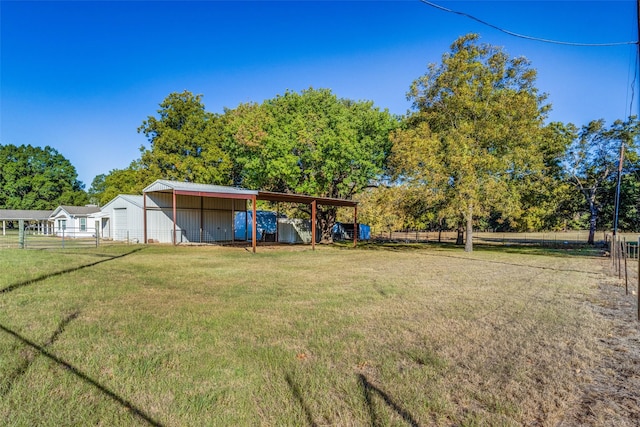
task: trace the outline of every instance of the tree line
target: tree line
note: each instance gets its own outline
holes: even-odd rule
[[[635,116],[608,125],[600,118],[580,127],[570,123],[547,122],[550,106],[545,95],[536,88],[536,71],[526,58],[509,56],[502,48],[481,43],[476,33],[457,38],[439,64],[430,64],[426,72],[412,83],[407,94],[412,109],[404,116],[395,116],[371,103],[340,98],[329,89],[308,89],[298,93],[290,91],[259,103],[245,103],[217,114],[206,110],[201,96],[187,91],[168,94],[156,114],[144,120],[138,130],[150,143],[128,167],[97,176],[85,196],[102,205],[120,193],[139,194],[143,188],[158,178],[359,200],[359,218],[377,229],[456,229],[467,250],[472,250],[473,229],[528,231],[589,228],[589,243],[593,243],[596,229],[611,228],[620,150],[624,146],[625,156],[622,168],[619,227],[628,230],[639,230],[640,172],[636,141],[640,126]],[[17,175],[4,172],[11,169],[10,153],[21,147],[2,146],[2,188],[24,188],[16,185]],[[341,213],[334,208],[324,206],[317,216],[324,238],[329,239],[331,227]],[[37,197],[5,196],[0,201],[3,207],[31,206],[29,200],[48,200],[36,190]],[[80,194],[74,168],[68,164],[64,180],[70,185],[61,191],[66,195]],[[307,215],[306,206],[297,206],[293,215]],[[27,159],[33,155],[33,147],[22,147]],[[55,156],[59,154],[48,147],[44,150]]]

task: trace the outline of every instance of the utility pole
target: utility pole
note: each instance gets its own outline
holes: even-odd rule
[[[620,147],[620,155],[619,159],[617,181],[615,197],[614,217],[613,236],[614,241],[617,234],[619,213],[621,182],[622,172],[625,150],[625,141],[622,139]],[[640,69],[640,0],[636,0],[637,22],[637,26],[638,30],[636,43],[637,47],[637,62],[636,73],[638,73]],[[638,96],[638,103],[639,109],[638,113],[640,116],[640,96]],[[629,114],[632,115],[632,106],[631,104]]]

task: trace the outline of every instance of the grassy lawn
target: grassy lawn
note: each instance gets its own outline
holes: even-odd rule
[[[561,422],[575,401],[580,385],[590,381],[589,370],[601,356],[593,350],[596,339],[606,333],[605,322],[584,306],[597,292],[605,261],[585,253],[551,252],[537,248],[502,250],[478,247],[471,255],[449,247],[400,245],[354,249],[321,246],[315,253],[308,248],[260,248],[255,256],[243,248],[138,246],[114,246],[63,251],[3,250],[0,259],[0,418],[7,425],[167,425],[551,425]]]

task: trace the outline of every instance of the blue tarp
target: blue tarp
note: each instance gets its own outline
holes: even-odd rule
[[[334,241],[335,240],[349,240],[353,239],[353,231],[354,225],[351,223],[341,223],[337,222],[339,223],[334,224],[332,231]],[[365,224],[358,224],[358,240],[370,240],[371,236],[370,226]]]
[[[277,225],[277,219],[276,212],[259,210],[257,212],[257,241],[275,241],[275,237]],[[246,212],[235,212],[235,240],[252,240],[252,235],[251,225],[252,217],[252,211]],[[332,232],[334,240],[349,240],[353,239],[353,223],[335,223]],[[358,224],[358,240],[370,240],[371,236],[370,226],[365,224]]]
[[[257,241],[268,240],[267,236],[272,236],[275,238],[277,223],[276,213],[271,211],[265,211],[257,210]],[[252,211],[246,212],[236,212],[234,222],[235,220],[235,240],[252,240]]]

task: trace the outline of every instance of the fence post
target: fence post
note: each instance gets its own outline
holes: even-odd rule
[[[623,254],[624,259],[625,279],[625,290],[627,296],[628,294],[628,281],[627,262],[627,253],[626,238],[623,238],[624,247]]]
[[[20,249],[24,249],[25,245],[25,239],[24,224],[24,220],[20,219],[22,220],[19,220],[19,233],[18,238],[19,242],[19,247]]]
[[[621,251],[624,249],[621,247],[622,243],[622,242],[618,237],[616,247],[617,252],[618,268],[618,279],[621,279],[621,255],[622,257]]]

